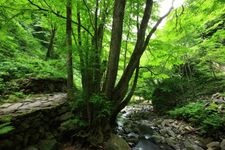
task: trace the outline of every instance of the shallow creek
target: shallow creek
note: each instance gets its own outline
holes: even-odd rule
[[[153,136],[152,138],[154,128],[143,123],[146,119],[146,116],[140,116],[139,120],[132,120],[135,118],[132,118],[134,114],[143,113],[148,112],[152,110],[152,106],[151,105],[146,103],[146,105],[144,104],[137,104],[130,106],[128,106],[122,110],[117,123],[118,123],[117,132],[120,135],[127,141],[132,148],[132,150],[161,150],[165,149],[168,150],[173,149],[168,146],[169,145],[158,144],[154,141]],[[150,116],[148,116],[149,120]]]
[[[215,139],[211,137],[207,137],[203,136],[198,128],[194,128],[189,124],[183,121],[169,118],[165,116],[157,116],[153,111],[151,103],[147,101],[143,102],[144,103],[130,105],[124,108],[119,115],[118,120],[117,134],[123,137],[128,143],[133,150],[206,150],[212,147],[214,147],[216,143],[218,148],[223,143],[220,141],[224,141],[224,145],[225,147],[225,139],[219,139],[219,141],[214,142]],[[220,145],[217,143],[222,143]]]

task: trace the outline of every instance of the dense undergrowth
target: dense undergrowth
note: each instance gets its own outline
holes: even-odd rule
[[[215,136],[217,132],[224,132],[225,120],[224,114],[225,112],[220,109],[223,109],[224,111],[224,104],[222,105],[217,104],[213,102],[209,102],[209,101],[206,102],[202,100],[201,101],[195,102],[190,103],[182,107],[174,109],[175,110],[169,111],[169,115],[175,118],[187,121],[195,125],[196,126],[200,127],[202,133],[213,136]]]
[[[6,29],[0,31],[1,36],[0,41],[0,103],[5,101],[5,99],[16,100],[23,97],[24,95],[20,88],[19,81],[20,80],[31,78],[65,78],[66,67],[65,66],[64,60],[60,59],[61,58],[56,59],[52,59],[46,60],[45,57],[47,48],[42,45],[38,40],[38,39],[33,36],[33,30],[31,26],[24,26],[14,21],[15,24],[11,24],[9,28],[5,28],[6,24],[1,26]]]

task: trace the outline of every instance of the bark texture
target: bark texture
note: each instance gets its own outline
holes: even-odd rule
[[[74,96],[73,91],[74,93],[73,86],[73,72],[72,55],[72,2],[71,0],[67,0],[66,12],[67,16],[66,25],[66,35],[67,51],[67,85],[68,90],[67,92],[69,101],[70,100],[72,100]]]
[[[124,10],[125,10],[126,0],[115,0],[113,16],[113,21],[111,38],[110,51],[108,62],[108,66],[107,71],[105,85],[105,93],[108,98],[111,98],[113,89],[114,89],[116,79],[117,75],[119,60],[121,45],[122,36],[123,28]]]

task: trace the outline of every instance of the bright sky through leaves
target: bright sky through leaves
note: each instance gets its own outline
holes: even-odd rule
[[[160,1],[160,16],[162,16],[167,13],[170,8],[172,5],[172,0],[164,0]],[[184,0],[175,0],[173,4],[174,8],[178,8],[179,7],[184,3]],[[160,27],[164,26],[164,25],[166,22],[166,20],[164,20],[160,25]]]

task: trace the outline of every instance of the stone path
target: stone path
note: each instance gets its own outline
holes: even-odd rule
[[[5,103],[2,105],[0,105],[0,116],[7,115],[16,115],[20,114],[37,110],[50,108],[54,106],[57,106],[65,102],[66,100],[66,94],[64,93],[55,93],[53,94],[44,94],[41,96],[34,98],[32,98],[26,99],[20,102],[14,103]]]

